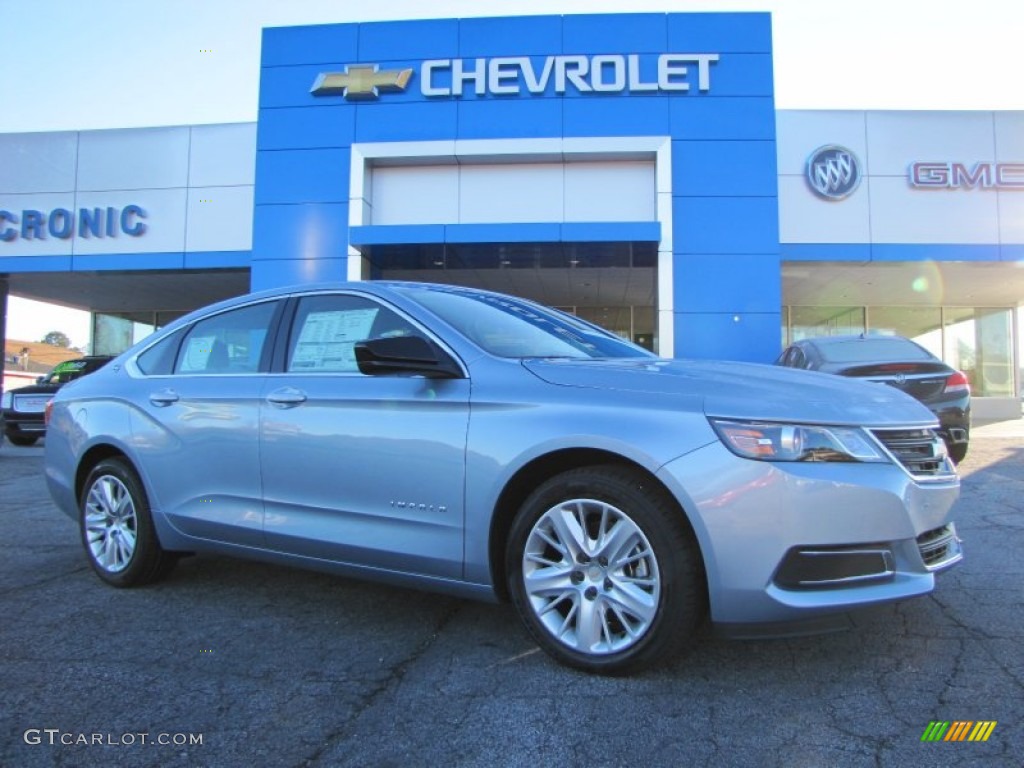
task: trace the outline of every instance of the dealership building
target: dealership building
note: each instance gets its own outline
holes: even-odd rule
[[[95,353],[116,352],[189,310],[251,290],[321,281],[400,279],[476,286],[507,292],[566,309],[667,356],[773,361],[788,340],[823,334],[876,332],[909,335],[969,375],[979,416],[1020,415],[1017,310],[1024,302],[1024,112],[776,111],[774,101],[770,15],[759,13],[534,16],[367,23],[265,29],[263,38],[257,123],[0,135],[0,302],[10,294],[91,310]]]

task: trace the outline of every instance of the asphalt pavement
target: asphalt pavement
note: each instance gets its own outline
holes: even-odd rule
[[[102,585],[85,563],[75,524],[51,504],[43,480],[42,448],[0,447],[0,592],[3,610],[0,626],[0,767],[52,766],[267,767],[280,766],[722,766],[735,767],[1022,766],[1024,757],[1024,422],[1008,422],[975,429],[956,517],[967,555],[963,564],[942,575],[933,595],[864,612],[845,633],[788,640],[726,641],[704,632],[689,653],[669,666],[632,678],[602,678],[559,667],[536,649],[509,606],[476,603],[243,561],[204,557],[185,559],[167,581],[141,590],[116,590]],[[986,741],[921,741],[935,722],[995,723]]]

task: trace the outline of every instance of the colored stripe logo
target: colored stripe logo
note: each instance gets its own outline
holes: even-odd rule
[[[950,741],[988,741],[998,721],[931,721],[921,737],[921,742]]]

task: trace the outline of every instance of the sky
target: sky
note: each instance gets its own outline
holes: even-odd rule
[[[776,107],[788,109],[1024,110],[1024,88],[1019,87],[1024,31],[1024,0],[721,0],[714,2],[691,0],[432,0],[389,0],[385,3],[343,0],[0,0],[0,20],[6,33],[0,48],[0,133],[116,128],[256,121],[261,28],[272,26],[426,18],[585,13],[721,11],[768,11],[772,13]],[[64,330],[77,345],[88,341],[88,320],[80,314],[67,317],[38,303],[9,299],[7,338],[35,340],[51,330]]]

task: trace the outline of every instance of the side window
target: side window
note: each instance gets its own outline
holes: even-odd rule
[[[287,363],[287,372],[359,373],[354,354],[354,343],[368,339],[414,335],[421,335],[414,326],[392,310],[366,298],[342,295],[308,296],[300,300],[291,333]]]
[[[258,372],[261,357],[277,303],[266,302],[220,313],[200,321],[193,325],[184,338],[179,351],[174,372],[182,374],[204,374],[208,375],[250,373]]]
[[[792,347],[792,358],[790,363],[793,367],[802,368],[807,368],[807,362],[804,352],[798,347]]]
[[[179,331],[166,337],[143,352],[136,359],[136,364],[141,372],[146,375],[168,375],[173,371],[174,363],[178,348],[183,332]]]

